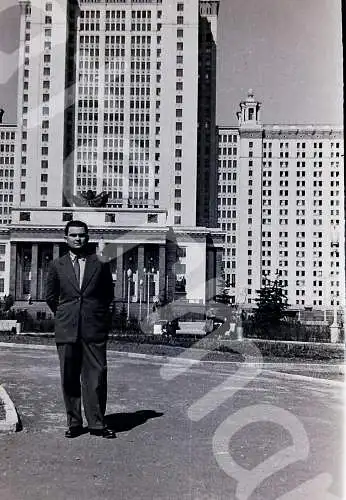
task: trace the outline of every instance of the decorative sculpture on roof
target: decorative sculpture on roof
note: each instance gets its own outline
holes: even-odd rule
[[[73,200],[75,205],[81,207],[98,207],[98,208],[106,206],[108,201],[109,195],[107,192],[103,191],[97,195],[95,191],[89,190],[86,192],[80,193],[80,195],[73,196]]]

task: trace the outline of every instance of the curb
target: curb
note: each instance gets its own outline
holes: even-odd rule
[[[0,432],[16,432],[19,427],[19,419],[14,405],[12,401],[4,388],[0,384],[0,399],[4,403],[5,415],[5,420],[0,420]]]
[[[210,361],[201,359],[197,359],[179,356],[175,357],[156,354],[134,353],[135,352],[110,350],[107,351],[107,355],[116,355],[130,358],[131,359],[153,360],[164,361],[165,363],[176,364],[180,364],[184,363],[188,365],[192,365],[196,363],[209,363]],[[321,377],[317,377],[281,371],[275,371],[270,368],[275,367],[276,363],[263,363],[262,368],[262,373],[266,373],[270,376],[276,376],[280,378],[298,380],[309,382],[314,382],[320,384],[324,384],[341,388],[345,388],[345,381],[334,380]],[[0,347],[19,347],[31,350],[39,350],[41,349],[56,350],[55,346],[35,344],[24,344],[0,342]],[[344,364],[337,364],[338,369],[343,373],[345,369]],[[213,361],[213,363],[238,363],[235,361]],[[277,363],[282,366],[288,363]],[[318,364],[311,365],[318,367]],[[256,362],[247,364],[256,364]],[[0,392],[0,399],[1,397],[1,390]]]
[[[341,381],[328,379],[320,377],[314,377],[306,375],[278,371],[268,370],[264,368],[262,371],[263,374],[265,374],[288,380],[286,379],[298,380],[303,382],[318,383],[340,388],[345,389],[345,382]]]
[[[16,347],[20,348],[38,350],[43,349],[52,350],[56,351],[56,346],[40,344],[28,344],[12,342],[1,342],[0,340],[0,348],[3,347]]]

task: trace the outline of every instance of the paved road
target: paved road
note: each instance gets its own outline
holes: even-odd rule
[[[173,362],[155,357],[135,357],[109,352],[109,393],[108,414],[109,424],[118,431],[118,439],[111,441],[85,435],[73,440],[64,439],[65,419],[60,393],[57,357],[54,349],[48,347],[33,349],[21,346],[9,347],[0,346],[0,380],[14,401],[22,420],[23,431],[10,435],[0,435],[0,500],[233,500],[272,500],[336,500],[342,498],[343,432],[343,391],[340,382],[285,376],[279,373],[261,371],[259,366],[228,362],[191,362],[183,359]]]

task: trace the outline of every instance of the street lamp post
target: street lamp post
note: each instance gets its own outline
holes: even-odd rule
[[[330,326],[331,342],[335,343],[339,341],[339,327],[337,319],[337,311],[336,298],[336,294],[333,294],[333,322]]]
[[[146,281],[148,278],[148,274],[146,268],[143,268],[144,280],[144,290],[145,288]],[[146,291],[147,295],[147,305],[149,302],[149,297],[148,299],[149,293],[149,288],[148,286]],[[147,307],[149,307],[148,304]],[[145,294],[144,295],[145,297]]]
[[[130,287],[132,274],[132,270],[130,269],[127,270],[128,285],[127,302],[127,321],[129,321],[130,315]]]
[[[98,243],[98,252],[101,258],[102,256],[103,258],[103,253],[105,248],[105,244],[103,236],[102,235]]]
[[[145,267],[143,270],[144,274],[147,278],[147,316],[149,319],[150,311],[150,279],[152,275],[153,277],[155,273],[155,269],[153,267],[152,269],[147,271]]]
[[[242,318],[243,310],[241,309],[240,308],[237,312],[237,321],[236,328],[237,340],[242,341],[243,339],[243,327]]]
[[[331,338],[330,339],[333,344],[339,341],[339,327],[337,317],[337,294],[332,290],[333,308],[333,322],[330,326],[330,334]],[[339,234],[337,226],[333,226],[332,231],[331,237],[331,241],[332,255],[335,256],[338,248],[339,248]]]
[[[142,319],[142,305],[143,287],[143,279],[140,279],[139,284],[139,321],[143,320]]]

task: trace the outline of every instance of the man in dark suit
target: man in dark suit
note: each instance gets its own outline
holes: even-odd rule
[[[55,317],[55,337],[60,363],[62,389],[67,415],[68,429],[64,435],[70,439],[83,434],[83,424],[81,408],[81,395],[90,434],[107,438],[114,438],[116,434],[105,426],[104,418],[106,406],[107,390],[107,369],[106,348],[110,315],[109,309],[113,298],[113,284],[109,264],[101,262],[95,253],[91,254],[87,252],[88,238],[88,227],[84,222],[75,220],[67,223],[65,229],[65,240],[69,249],[67,254],[51,263],[47,277],[46,300]]]

